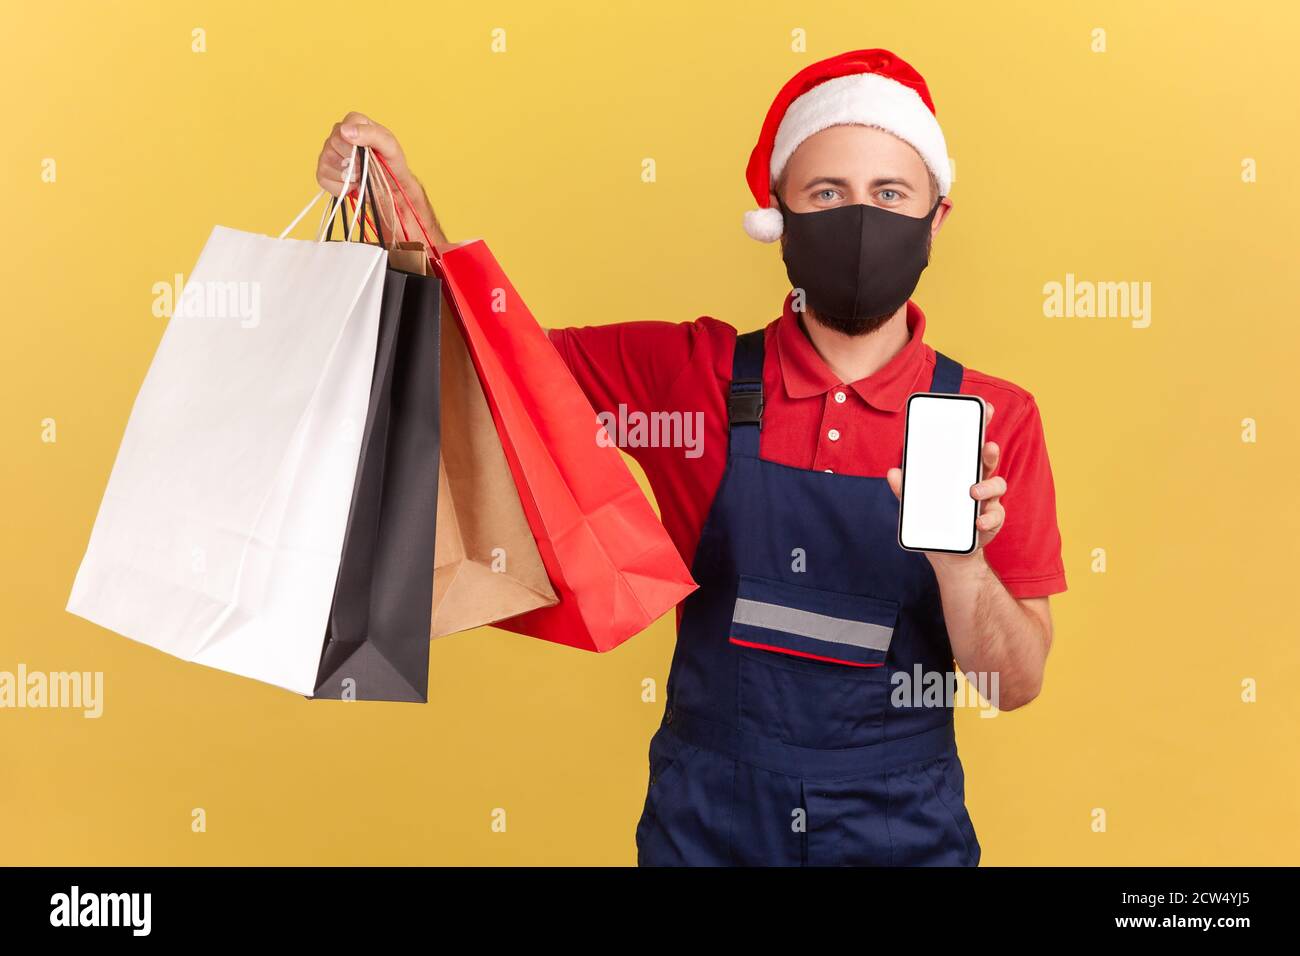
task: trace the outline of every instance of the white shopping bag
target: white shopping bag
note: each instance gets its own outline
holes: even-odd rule
[[[313,693],[340,560],[374,367],[386,254],[378,245],[279,239],[216,227],[187,282],[135,402],[67,609],[97,624],[187,660],[257,679],[309,696]]]

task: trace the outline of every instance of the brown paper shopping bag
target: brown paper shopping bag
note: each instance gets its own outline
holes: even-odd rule
[[[395,241],[388,246],[389,260],[389,265],[393,268],[414,273],[418,275],[428,275],[428,257],[425,245],[421,242],[403,241]]]
[[[455,320],[444,302],[441,332],[441,385],[442,439],[437,506],[431,638],[506,619],[557,602],[531,530],[475,370]]]

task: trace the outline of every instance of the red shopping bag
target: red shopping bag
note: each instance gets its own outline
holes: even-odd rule
[[[647,626],[697,587],[677,550],[617,450],[596,440],[601,427],[593,407],[483,241],[477,241],[445,251],[436,265],[479,376],[524,508],[559,603],[499,623],[495,626],[559,643],[595,651],[608,651]]]
[[[422,220],[382,155],[375,154],[418,224],[480,380],[531,531],[558,602],[493,625],[554,642],[595,651],[608,651],[650,624],[697,588],[669,537],[614,446],[596,441],[600,426],[595,411],[485,244],[479,240],[450,249],[440,256]]]

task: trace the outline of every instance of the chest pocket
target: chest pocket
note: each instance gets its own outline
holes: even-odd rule
[[[741,575],[732,622],[730,641],[734,644],[762,649],[795,657],[860,668],[882,667],[886,660],[900,606],[892,600],[811,589],[763,578]]]
[[[806,588],[771,579],[741,575],[729,638],[737,653],[739,726],[744,730],[805,747],[824,749],[864,746],[881,739],[889,689],[886,662],[899,613],[899,603],[889,599]]]

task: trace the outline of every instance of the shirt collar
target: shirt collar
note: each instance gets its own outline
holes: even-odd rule
[[[904,347],[876,372],[851,384],[851,388],[871,406],[883,411],[896,412],[901,410],[907,398],[916,388],[918,379],[925,365],[925,354],[929,347],[923,343],[925,316],[919,307],[909,300],[905,317],[910,337]],[[786,297],[782,315],[778,322],[776,339],[784,387],[791,398],[805,398],[823,394],[843,384],[818,353],[801,326],[800,316],[792,307],[794,292]]]

